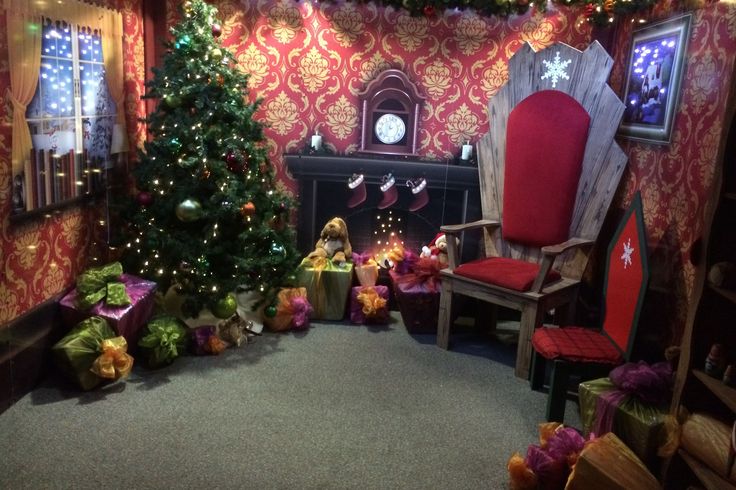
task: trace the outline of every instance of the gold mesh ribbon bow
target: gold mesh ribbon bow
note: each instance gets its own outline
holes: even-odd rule
[[[372,287],[365,287],[357,296],[357,300],[362,306],[362,313],[368,318],[372,318],[379,314],[380,311],[385,307],[387,302],[386,299],[380,297],[377,291]]]
[[[102,353],[94,362],[90,370],[101,378],[110,379],[117,379],[126,377],[131,371],[133,364],[133,357],[127,354],[127,343],[124,337],[120,336],[115,338],[106,339],[101,342],[101,347]]]

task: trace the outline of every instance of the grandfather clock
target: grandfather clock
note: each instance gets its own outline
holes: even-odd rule
[[[362,123],[361,152],[390,155],[415,155],[417,150],[417,136],[421,106],[424,100],[415,86],[404,73],[397,69],[388,69],[379,74],[374,80],[369,83],[364,91],[358,94],[362,113]]]

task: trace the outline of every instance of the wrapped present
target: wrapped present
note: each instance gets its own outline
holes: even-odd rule
[[[224,351],[227,347],[224,341],[217,336],[217,330],[215,325],[204,325],[191,329],[191,350],[196,355],[217,355]]]
[[[305,259],[298,269],[297,282],[300,287],[306,288],[308,301],[312,305],[313,311],[312,318],[319,320],[343,320],[352,282],[353,268],[353,263],[335,264],[331,261],[326,261],[314,267],[311,266],[311,262]]]
[[[581,420],[584,432],[598,435],[613,432],[646,464],[651,467],[657,463],[657,450],[665,439],[664,426],[668,411],[669,385],[671,370],[668,363],[660,363],[650,366],[643,362],[626,364],[612,370],[610,377],[579,383],[579,393]]]
[[[309,328],[309,317],[313,310],[307,296],[307,289],[304,287],[286,288],[280,290],[277,296],[276,315],[270,318],[266,317],[264,321],[265,326],[274,331],[284,331],[292,329],[301,330]]]
[[[151,368],[157,368],[170,364],[183,352],[186,347],[188,336],[187,330],[176,317],[168,315],[160,315],[148,322],[143,330],[141,338],[138,343],[140,349],[140,353],[146,361],[146,365]]]
[[[358,324],[387,324],[389,320],[388,300],[389,294],[388,286],[378,286],[361,286],[353,287],[351,291],[350,310],[350,322]]]
[[[60,302],[62,320],[70,328],[89,316],[99,316],[105,318],[116,332],[133,345],[137,344],[140,330],[151,317],[154,307],[156,283],[123,273],[120,263],[114,263],[103,267],[90,269],[81,274],[77,280],[77,287],[62,298]]]
[[[608,433],[603,436],[587,443],[579,455],[564,489],[567,490],[612,489],[643,490],[659,490],[661,487],[657,480],[631,450],[613,433]]]
[[[132,368],[133,358],[127,354],[127,343],[122,336],[117,336],[104,318],[93,316],[83,320],[77,325],[63,338],[52,347],[52,355],[57,365],[67,376],[75,381],[84,390],[91,390],[106,380],[114,380],[127,376]]]
[[[375,286],[378,279],[379,272],[379,268],[377,263],[371,254],[360,254],[354,252],[352,256],[356,278],[361,286]]]
[[[220,320],[216,325],[216,330],[217,336],[229,345],[239,347],[243,344],[248,343],[249,335],[254,334],[252,322],[241,318],[237,313],[228,318]]]
[[[437,261],[425,258],[419,258],[408,272],[402,274],[394,270],[389,271],[393,286],[395,297],[404,323],[409,333],[436,333],[441,287],[439,274],[440,266]]]

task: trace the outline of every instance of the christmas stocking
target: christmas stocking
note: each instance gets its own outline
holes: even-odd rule
[[[353,174],[348,181],[348,187],[352,190],[352,194],[348,200],[347,204],[348,208],[353,208],[363,203],[366,199],[367,194],[363,174]]]
[[[427,205],[429,198],[427,190],[427,183],[426,179],[422,177],[422,178],[413,179],[407,181],[406,185],[411,188],[412,193],[414,197],[412,203],[410,204],[409,211],[413,212],[417,211]]]
[[[383,197],[377,207],[380,209],[384,209],[393,205],[397,201],[398,197],[398,192],[395,186],[395,177],[390,173],[383,176],[381,182],[380,188],[383,193]]]

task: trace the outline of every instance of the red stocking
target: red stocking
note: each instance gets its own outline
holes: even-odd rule
[[[409,208],[409,211],[413,212],[417,211],[427,205],[429,198],[427,188],[427,183],[426,179],[422,177],[422,178],[413,179],[407,181],[406,185],[411,188],[414,198]]]
[[[348,187],[352,190],[352,194],[348,200],[347,204],[348,208],[353,208],[363,203],[366,199],[367,194],[363,174],[353,174],[351,178],[348,181]]]
[[[384,209],[393,205],[397,201],[398,197],[398,192],[395,185],[395,177],[390,173],[383,176],[382,181],[380,188],[383,193],[383,197],[377,207],[380,209]]]

